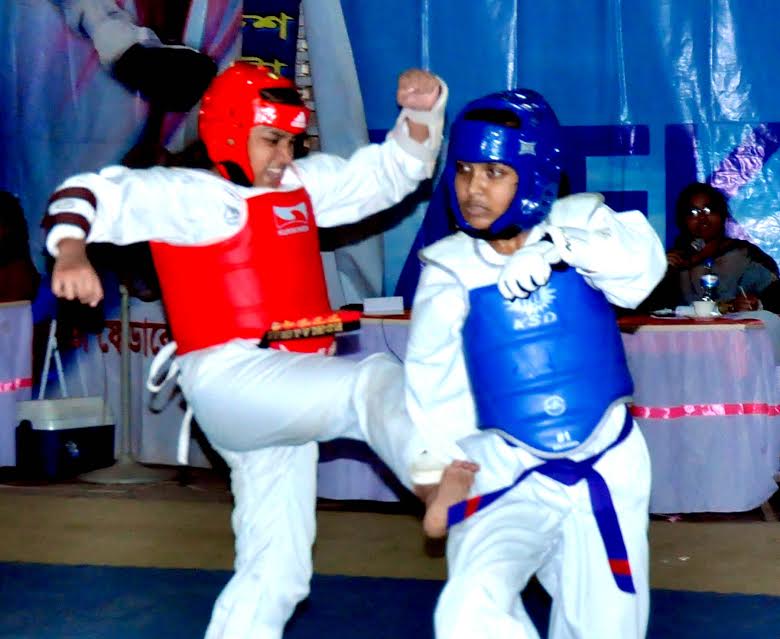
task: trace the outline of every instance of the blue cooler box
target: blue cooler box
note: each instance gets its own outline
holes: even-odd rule
[[[112,465],[114,461],[114,420],[109,407],[101,397],[80,397],[49,400],[19,401],[17,414],[19,422],[16,432],[16,463],[19,474],[24,478],[53,481],[71,478],[82,473]]]

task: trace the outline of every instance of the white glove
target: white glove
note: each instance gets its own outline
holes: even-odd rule
[[[551,265],[560,261],[561,257],[555,245],[548,241],[544,240],[519,249],[511,256],[503,267],[497,283],[500,292],[503,297],[510,300],[514,298],[526,298],[532,292],[547,283],[551,274]]]
[[[605,256],[601,254],[605,249],[602,241],[611,237],[611,231],[607,228],[595,232],[591,232],[576,228],[568,227],[560,227],[548,225],[545,229],[559,253],[562,260],[574,268],[589,272],[598,272]]]

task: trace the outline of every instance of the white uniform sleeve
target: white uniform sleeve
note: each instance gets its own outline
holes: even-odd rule
[[[576,268],[593,287],[602,291],[610,302],[623,308],[634,308],[644,300],[663,278],[667,263],[662,243],[641,211],[615,212],[604,204],[600,196],[581,194],[559,201],[565,205],[554,207],[545,225],[563,259]]]
[[[469,386],[462,350],[461,330],[467,311],[465,289],[447,272],[435,266],[428,266],[423,269],[414,302],[405,362],[406,403],[411,419],[422,433],[434,456],[448,461],[467,458],[456,442],[460,439],[477,432],[475,409]]]
[[[45,216],[52,226],[46,241],[49,252],[56,256],[58,242],[64,238],[85,238],[89,242],[104,242],[122,245],[151,240],[160,240],[183,244],[193,244],[223,239],[236,233],[246,218],[246,208],[241,197],[221,178],[208,172],[157,167],[141,171],[113,165],[97,173],[86,173],[71,177],[59,186]]]
[[[447,95],[446,87],[442,82],[443,90],[437,103],[429,113],[432,122],[429,126],[430,136],[424,143],[415,142],[409,135],[406,114],[402,111],[395,125],[383,143],[367,145],[354,153],[348,160],[327,154],[314,154],[295,163],[296,172],[311,197],[318,226],[327,227],[351,223],[392,206],[414,191],[422,180],[432,177],[441,142],[441,134]]]

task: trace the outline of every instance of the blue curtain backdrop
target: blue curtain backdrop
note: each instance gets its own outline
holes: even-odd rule
[[[691,180],[707,180],[727,192],[738,226],[733,233],[747,235],[776,258],[780,258],[780,200],[775,153],[780,133],[780,87],[772,76],[780,51],[776,30],[780,9],[776,2],[733,0],[560,0],[553,2],[498,0],[321,0],[319,10],[342,8],[357,71],[370,138],[377,139],[391,126],[397,114],[393,96],[397,74],[409,66],[427,67],[446,79],[451,89],[450,118],[469,98],[518,85],[536,88],[549,99],[565,128],[566,166],[574,190],[603,191],[613,208],[641,208],[664,239],[673,238],[672,206],[678,191]],[[21,195],[33,228],[38,224],[50,190],[66,175],[117,161],[132,144],[144,122],[146,105],[123,89],[101,69],[87,40],[67,30],[56,7],[46,0],[0,3],[0,138],[4,151],[0,164],[0,186]],[[237,0],[193,0],[187,32],[195,44],[213,52],[224,62],[232,53],[225,38],[237,35],[241,9]],[[425,215],[422,206],[385,235],[385,291],[392,291]],[[133,11],[134,0],[119,3]]]
[[[707,180],[730,194],[732,213],[740,225],[732,232],[750,237],[776,258],[780,258],[780,200],[775,153],[780,132],[780,85],[773,78],[780,47],[776,32],[780,8],[777,3],[736,0],[560,0],[552,3],[516,0],[395,0],[342,0],[363,93],[369,129],[377,132],[389,126],[396,113],[384,96],[395,75],[406,66],[424,66],[445,77],[451,89],[450,117],[470,99],[484,93],[520,85],[536,89],[547,97],[565,127],[566,165],[574,190],[601,191],[615,209],[640,208],[667,243],[674,237],[673,202],[683,186],[693,180]],[[420,211],[386,235],[386,286],[392,289],[424,216]],[[402,292],[410,291],[411,282],[401,283]]]

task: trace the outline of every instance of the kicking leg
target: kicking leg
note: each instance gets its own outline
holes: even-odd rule
[[[415,493],[426,503],[426,511],[423,521],[423,529],[430,538],[440,538],[445,536],[447,532],[447,516],[449,507],[468,498],[470,489],[474,482],[474,477],[479,468],[477,464],[467,461],[456,460],[447,466],[443,472],[440,484],[416,487]]]

